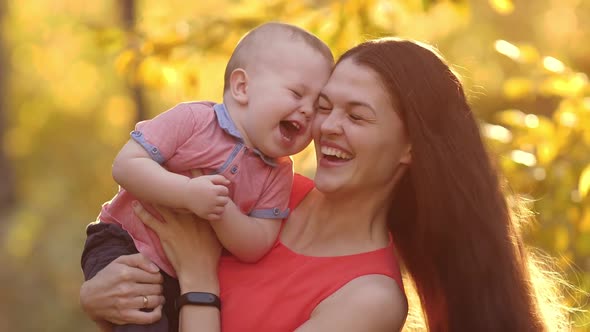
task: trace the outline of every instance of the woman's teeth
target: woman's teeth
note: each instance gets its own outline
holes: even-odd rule
[[[328,156],[331,156],[347,160],[352,159],[352,155],[338,149],[330,147],[322,146],[321,149],[321,153]]]

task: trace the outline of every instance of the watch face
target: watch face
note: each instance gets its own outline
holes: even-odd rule
[[[185,305],[195,305],[214,306],[221,310],[221,302],[218,296],[214,294],[205,292],[190,292],[181,295],[175,302],[175,306],[176,310],[180,310],[181,307]]]
[[[212,304],[214,303],[216,299],[212,294],[204,293],[198,293],[194,292],[196,293],[191,293],[187,294],[187,299],[189,303],[204,304]]]

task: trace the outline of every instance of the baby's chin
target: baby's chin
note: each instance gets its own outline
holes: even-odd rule
[[[311,143],[311,139],[307,140],[307,139],[301,142],[295,142],[292,146],[286,147],[277,147],[274,149],[270,148],[265,151],[262,149],[258,149],[266,156],[272,158],[280,158],[292,156],[297,154],[305,150]]]
[[[295,155],[299,153],[304,151],[306,148],[310,146],[311,140],[312,139],[309,139],[302,143],[298,144],[294,147],[288,151],[286,152],[285,156],[290,156]]]

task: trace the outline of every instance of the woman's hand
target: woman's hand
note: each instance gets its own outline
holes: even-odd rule
[[[91,279],[83,283],[80,290],[80,303],[84,311],[94,320],[104,325],[104,320],[117,324],[148,324],[157,321],[161,318],[161,312],[164,301],[162,294],[162,285],[163,279],[157,267],[141,254],[135,254],[120,257],[116,259],[99,272]],[[142,308],[155,309],[150,312],[141,311]]]
[[[155,206],[157,210],[167,223],[162,223],[141,206],[140,202],[133,202],[133,208],[136,215],[159,236],[163,248],[169,260],[177,273],[181,288],[181,292],[192,291],[201,291],[218,293],[217,267],[221,252],[221,246],[213,230],[206,220],[201,219],[195,215],[179,214],[168,208]]]

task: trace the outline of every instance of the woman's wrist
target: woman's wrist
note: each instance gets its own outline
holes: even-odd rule
[[[192,273],[188,272],[183,273],[179,273],[178,276],[180,286],[181,294],[189,292],[206,292],[215,294],[219,296],[219,283],[216,268],[215,270],[209,269],[203,269],[205,270],[193,271]]]

